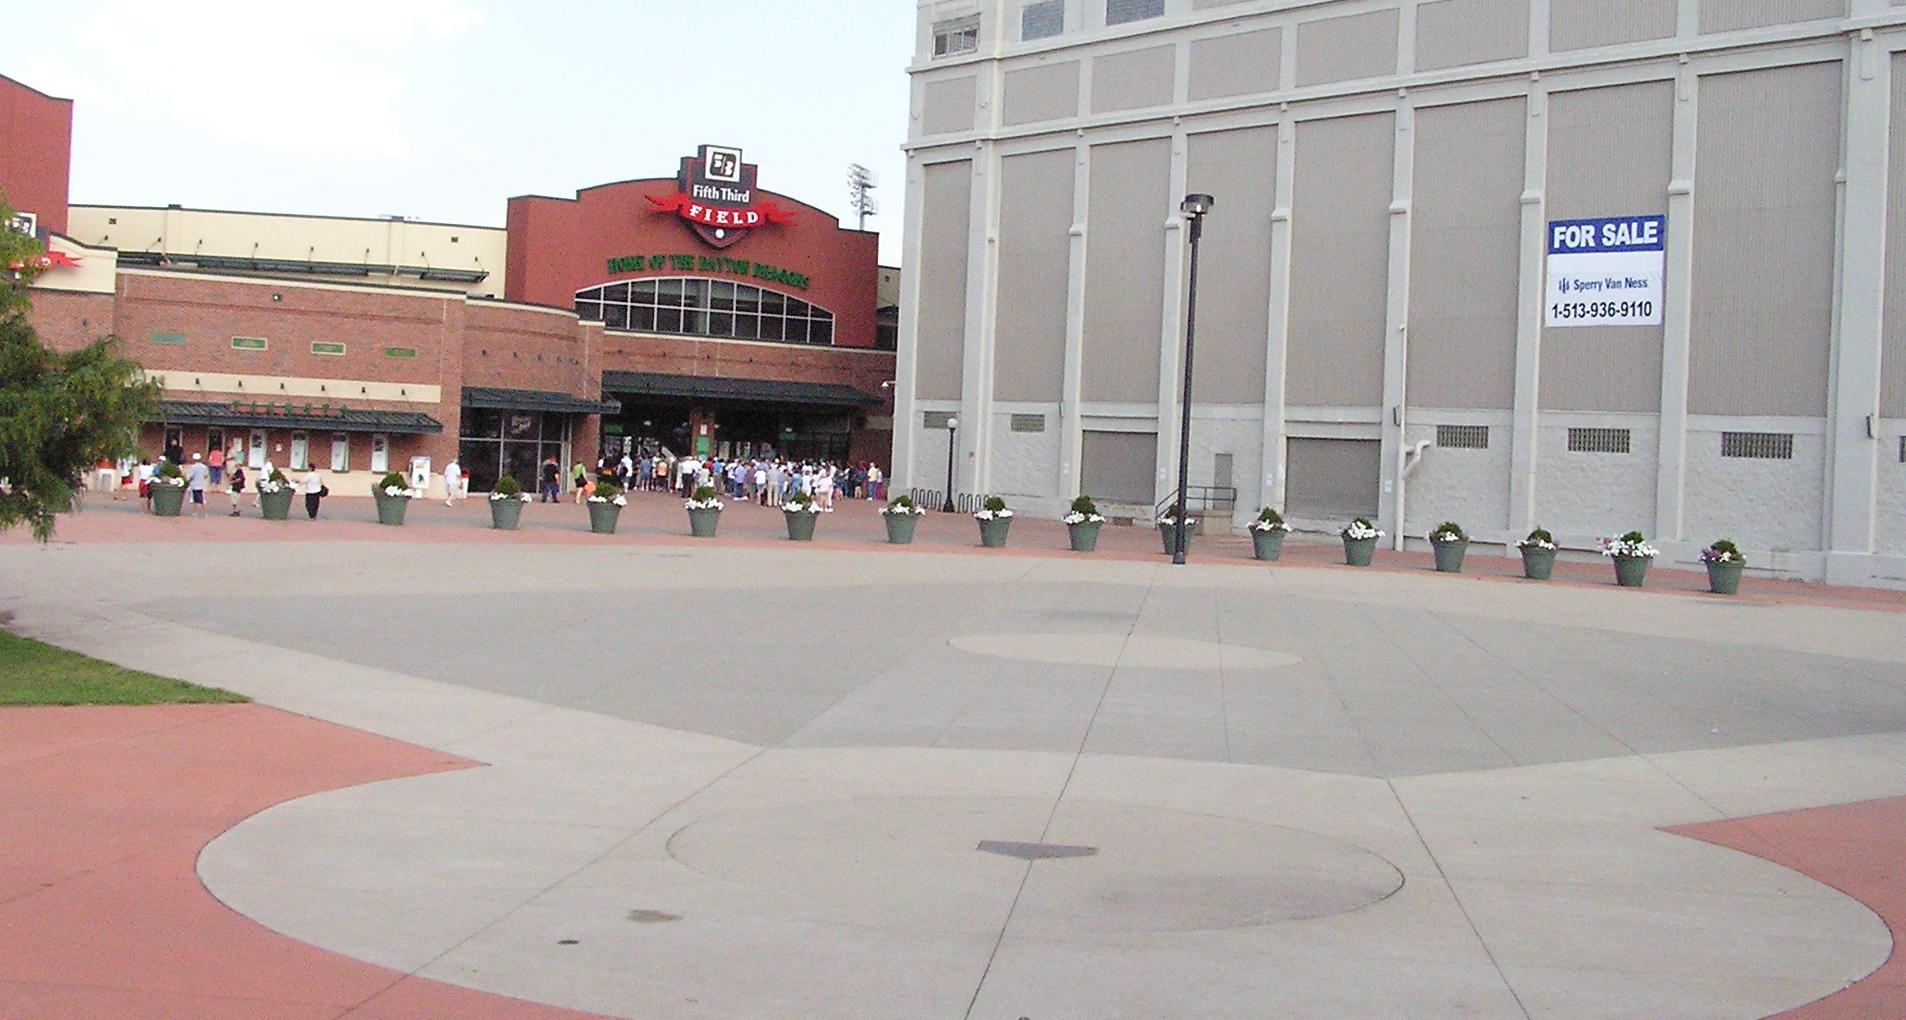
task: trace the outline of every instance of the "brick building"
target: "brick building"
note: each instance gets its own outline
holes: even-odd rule
[[[892,326],[883,330],[876,234],[846,229],[819,208],[754,187],[757,170],[736,150],[710,146],[683,161],[679,174],[586,188],[573,198],[511,198],[507,227],[65,203],[72,106],[0,77],[0,154],[0,171],[0,195],[39,214],[31,228],[64,260],[35,281],[32,316],[47,342],[67,348],[112,334],[163,388],[162,411],[140,436],[146,453],[241,448],[252,464],[327,470],[334,492],[361,493],[385,469],[435,475],[455,456],[482,492],[505,470],[530,485],[540,461],[553,454],[565,465],[637,448],[722,455],[764,452],[886,463],[891,451]]]

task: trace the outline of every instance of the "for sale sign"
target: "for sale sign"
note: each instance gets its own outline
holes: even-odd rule
[[[1665,216],[1642,216],[1554,221],[1548,224],[1546,324],[1551,327],[1658,325],[1664,322]]]

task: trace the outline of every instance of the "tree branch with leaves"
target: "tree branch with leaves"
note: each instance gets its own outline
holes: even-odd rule
[[[137,452],[136,433],[156,402],[159,388],[145,378],[140,366],[121,355],[116,338],[104,337],[70,352],[55,351],[42,342],[30,321],[30,285],[42,270],[43,246],[35,239],[6,228],[14,213],[0,202],[0,531],[25,524],[38,541],[48,541],[54,532],[57,514],[72,507],[80,475],[101,459],[115,459]]]

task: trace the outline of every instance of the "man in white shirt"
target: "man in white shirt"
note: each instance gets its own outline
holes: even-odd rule
[[[460,465],[453,457],[443,470],[443,476],[446,494],[446,507],[454,507],[456,499],[462,495],[461,488],[463,477]]]
[[[185,468],[183,473],[195,516],[203,517],[207,514],[206,493],[210,483],[210,470],[203,462],[202,454],[194,453],[189,464]]]

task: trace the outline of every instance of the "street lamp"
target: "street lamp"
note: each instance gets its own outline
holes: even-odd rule
[[[1181,429],[1173,563],[1180,566],[1186,562],[1188,503],[1188,476],[1191,435],[1191,425],[1196,296],[1202,221],[1215,204],[1214,198],[1207,194],[1194,193],[1186,196],[1179,207],[1188,226],[1190,251],[1184,360],[1183,394],[1181,404]]]
[[[957,416],[948,416],[947,427],[949,434],[947,469],[947,482],[944,502],[942,508],[942,513],[954,513],[956,509],[953,495],[955,454],[957,446],[956,440],[958,424]]]

